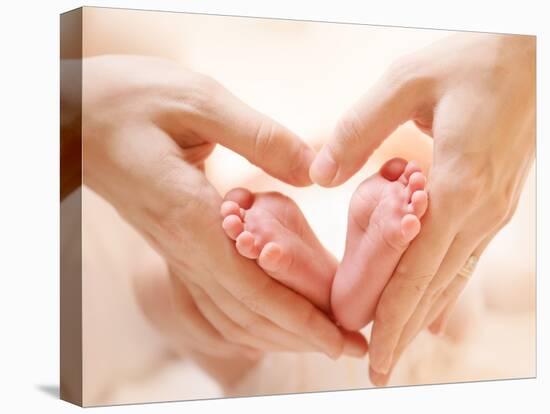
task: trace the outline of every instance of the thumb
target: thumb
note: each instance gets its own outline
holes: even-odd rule
[[[413,83],[398,81],[391,75],[383,78],[364,96],[351,108],[346,112],[337,125],[333,138],[324,146],[316,157],[310,169],[310,176],[313,181],[320,185],[328,187],[340,185],[347,180],[363,166],[374,151],[398,126],[412,118],[422,93]]]
[[[216,142],[242,155],[252,163],[266,171],[270,175],[295,186],[305,186],[311,184],[309,169],[316,153],[296,135],[288,129],[267,116],[253,109],[228,91],[218,83],[208,106],[208,113],[193,127],[200,129],[199,133],[210,141]]]

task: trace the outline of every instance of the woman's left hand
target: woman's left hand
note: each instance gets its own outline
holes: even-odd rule
[[[322,185],[331,186],[340,184],[361,168],[375,148],[402,123],[412,119],[419,128],[432,136],[434,141],[433,166],[428,177],[429,207],[422,221],[422,230],[405,253],[382,294],[377,307],[370,348],[371,378],[376,385],[385,385],[392,369],[402,352],[422,328],[432,323],[442,312],[447,315],[466,284],[469,272],[493,236],[506,224],[513,214],[525,179],[535,155],[535,41],[533,37],[504,35],[462,33],[451,37],[395,63],[385,77],[355,106],[343,118],[332,141],[328,142],[315,159],[310,171],[313,180]]]

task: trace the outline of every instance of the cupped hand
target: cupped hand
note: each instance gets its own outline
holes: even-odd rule
[[[386,384],[392,368],[405,348],[421,329],[435,321],[434,328],[441,327],[467,282],[461,269],[466,264],[475,262],[491,239],[508,221],[514,212],[525,179],[535,156],[535,43],[534,37],[465,33],[453,36],[398,61],[364,98],[348,111],[339,124],[333,139],[325,145],[311,166],[310,175],[315,182],[325,186],[339,185],[361,168],[373,151],[402,123],[411,120],[422,130],[433,137],[434,146],[433,163],[428,180],[429,208],[422,221],[422,231],[407,250],[382,294],[377,306],[370,347],[371,378],[376,385]]]
[[[167,261],[172,277],[174,289],[181,292],[182,329],[187,330],[195,348],[203,353],[222,356],[237,352],[252,354],[262,351],[321,351],[335,358],[343,352],[360,356],[366,352],[366,341],[359,333],[343,333],[320,311],[305,299],[267,276],[256,264],[241,257],[223,233],[219,214],[221,198],[204,175],[204,161],[218,143],[238,153],[273,176],[296,186],[310,185],[308,170],[315,153],[292,132],[246,105],[212,79],[183,69],[170,62],[155,58],[131,56],[105,56],[83,60],[83,163],[85,183],[109,201]]]

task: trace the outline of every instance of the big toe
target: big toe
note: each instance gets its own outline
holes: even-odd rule
[[[385,178],[390,181],[396,181],[404,172],[407,165],[407,161],[401,158],[393,158],[388,161],[381,166],[380,170],[380,174]]]

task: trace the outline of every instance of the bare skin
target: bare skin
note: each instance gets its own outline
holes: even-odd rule
[[[330,311],[330,287],[339,262],[322,245],[313,232],[299,208],[291,199],[279,193],[263,193],[253,194],[244,189],[234,189],[227,194],[221,208],[221,213],[224,218],[222,225],[227,235],[235,241],[236,249],[242,256],[256,260],[259,266],[271,276],[307,298],[318,307],[326,312]]]
[[[365,180],[355,192],[350,203],[346,249],[342,262],[339,266],[335,258],[322,246],[297,205],[290,199],[279,193],[265,193],[253,194],[244,189],[234,189],[227,194],[221,207],[222,225],[228,237],[235,241],[236,249],[242,256],[255,260],[266,273],[306,297],[325,312],[331,312],[342,327],[349,330],[358,330],[371,321],[378,298],[411,240],[420,232],[420,219],[427,209],[427,195],[424,190],[425,178],[416,165],[400,159],[393,159],[386,163],[379,172]]]
[[[427,193],[424,189],[426,180],[419,167],[412,162],[408,163],[401,159],[389,160],[380,172],[366,179],[357,189],[351,199],[348,218],[348,227],[345,253],[334,279],[331,299],[333,312],[341,325],[348,330],[360,329],[372,321],[378,300],[400,259],[410,243],[419,233],[421,226],[420,220],[425,213],[428,203]]]
[[[536,41],[534,36],[499,35],[476,33],[458,33],[396,61],[382,78],[354,105],[343,115],[332,137],[319,152],[310,169],[310,175],[317,184],[328,187],[340,185],[360,169],[378,146],[400,125],[412,120],[419,129],[433,137],[433,161],[428,180],[430,205],[422,223],[422,229],[401,259],[383,293],[377,306],[369,350],[370,377],[375,385],[386,385],[393,369],[401,355],[419,332],[433,323],[439,330],[444,325],[468,280],[460,275],[460,271],[470,258],[479,258],[492,239],[512,217],[525,180],[535,157],[536,73]]]
[[[275,281],[254,264],[236,254],[220,226],[219,210],[222,199],[204,173],[204,164],[217,143],[243,156],[271,175],[296,186],[307,186],[311,181],[307,172],[315,153],[297,135],[244,103],[213,79],[184,69],[170,61],[145,56],[102,56],[83,59],[82,100],[82,124],[68,122],[64,127],[64,137],[81,134],[83,150],[82,166],[84,183],[110,203],[128,223],[132,225],[167,262],[174,290],[185,288],[189,296],[181,309],[180,330],[185,331],[191,349],[219,358],[229,358],[238,355],[257,355],[268,351],[323,352],[335,359],[343,353],[363,356],[367,349],[366,340],[358,333],[343,332],[324,314],[304,298]],[[65,194],[74,190],[74,180],[69,180]],[[64,99],[64,106],[80,100]],[[81,149],[70,144],[69,149]]]

